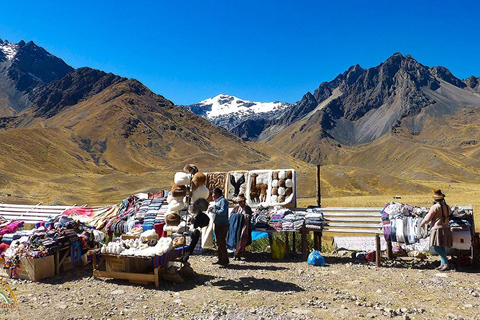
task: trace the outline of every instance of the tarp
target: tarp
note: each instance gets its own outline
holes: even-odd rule
[[[252,241],[263,238],[268,237],[268,233],[259,231],[252,231]]]

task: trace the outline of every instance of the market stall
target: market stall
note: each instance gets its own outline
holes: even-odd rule
[[[0,227],[1,242],[0,247],[0,265],[1,263],[0,275],[6,277],[25,279],[36,281],[52,276],[76,266],[86,263],[86,253],[89,249],[94,248],[104,239],[103,232],[96,230],[85,223],[72,218],[67,215],[59,214],[44,221],[36,223],[32,229],[24,229],[25,223],[22,221],[2,220]]]

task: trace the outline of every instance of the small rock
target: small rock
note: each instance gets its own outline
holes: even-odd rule
[[[475,292],[473,292],[470,294],[474,297],[479,297],[479,293],[474,291]]]
[[[376,315],[372,313],[369,313],[365,316],[368,318],[375,318],[376,316]]]
[[[117,295],[124,294],[125,292],[124,290],[120,289],[119,290],[115,290],[110,293],[113,295]]]
[[[467,308],[473,308],[473,305],[471,304],[465,304],[464,307]]]
[[[440,278],[447,278],[448,276],[448,274],[446,273],[437,273],[433,275]]]
[[[447,319],[457,319],[457,316],[456,315],[452,313],[448,313],[446,316]]]
[[[296,308],[292,310],[292,312],[300,315],[312,315],[312,311],[308,309],[304,309]]]

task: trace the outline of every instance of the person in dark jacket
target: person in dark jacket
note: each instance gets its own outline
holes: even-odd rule
[[[215,235],[217,243],[217,248],[218,260],[212,264],[218,264],[222,266],[228,266],[229,262],[226,240],[229,227],[228,206],[228,201],[223,196],[223,191],[219,188],[215,188],[213,191],[213,198],[215,202],[214,206],[209,208],[209,211],[215,214],[214,227],[215,231]]]
[[[232,212],[238,214],[242,214],[244,219],[242,225],[239,225],[240,231],[240,238],[236,250],[234,260],[240,260],[241,257],[244,257],[245,247],[251,244],[252,240],[251,233],[252,226],[251,221],[252,215],[252,211],[251,207],[246,204],[246,200],[243,193],[238,195],[237,200],[236,198],[238,204],[234,208]]]

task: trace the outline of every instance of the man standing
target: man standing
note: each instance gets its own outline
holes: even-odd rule
[[[214,206],[209,208],[210,211],[215,214],[215,218],[214,222],[215,228],[215,235],[217,243],[218,260],[212,264],[218,264],[225,267],[229,264],[229,261],[227,249],[226,240],[229,227],[228,206],[228,202],[223,196],[223,191],[219,188],[215,188],[213,191],[213,198],[215,202]]]

